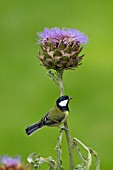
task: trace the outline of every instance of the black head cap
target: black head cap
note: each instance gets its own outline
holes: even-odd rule
[[[69,111],[68,104],[70,100],[71,98],[72,100],[72,97],[66,96],[62,96],[58,98],[56,102],[57,107],[62,111]]]

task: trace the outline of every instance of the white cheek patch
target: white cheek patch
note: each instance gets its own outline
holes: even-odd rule
[[[62,107],[67,105],[68,101],[69,100],[65,100],[63,102],[62,100],[59,104],[61,107],[62,105]]]

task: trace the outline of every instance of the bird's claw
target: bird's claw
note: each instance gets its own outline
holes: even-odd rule
[[[69,130],[69,129],[63,126],[60,126],[58,127],[62,130],[67,130],[65,131]]]

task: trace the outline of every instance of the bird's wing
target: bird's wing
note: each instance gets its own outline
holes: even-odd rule
[[[58,122],[60,121],[52,120],[51,120],[49,116],[49,112],[41,119],[41,123],[43,123],[45,125],[52,125],[60,123]]]

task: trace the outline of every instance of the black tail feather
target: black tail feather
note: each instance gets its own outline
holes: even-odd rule
[[[36,123],[32,125],[27,127],[26,130],[25,130],[27,135],[30,135],[41,128],[43,125],[42,126],[41,122],[37,123]]]

